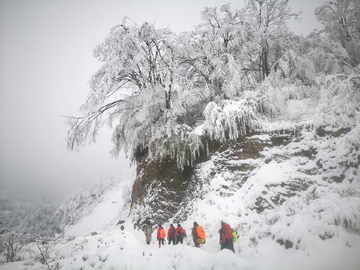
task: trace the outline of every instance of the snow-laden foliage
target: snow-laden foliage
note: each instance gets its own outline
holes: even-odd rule
[[[10,234],[8,241],[4,241],[3,244],[5,247],[3,254],[6,259],[6,262],[15,262],[15,261],[20,259],[18,256],[20,251],[22,248],[22,246],[18,243],[14,243],[14,235],[12,234]]]
[[[313,83],[314,78],[322,74],[332,74],[341,73],[345,71],[346,64],[347,66],[350,61],[348,55],[345,50],[337,43],[327,39],[323,37],[319,31],[314,31],[306,38],[301,40],[301,45],[299,53],[300,58],[299,63],[299,68],[297,68],[297,77],[309,84]]]
[[[286,25],[290,18],[298,18],[299,14],[291,11],[287,1],[246,1],[245,9],[233,10],[229,4],[216,8],[206,7],[202,12],[202,23],[192,31],[177,36],[168,29],[156,29],[154,25],[145,23],[140,26],[124,18],[123,24],[113,27],[105,41],[94,49],[94,54],[103,65],[90,80],[91,91],[85,103],[81,108],[84,117],[67,117],[67,123],[70,127],[68,135],[68,145],[70,149],[75,149],[88,141],[94,142],[101,126],[107,124],[113,131],[112,139],[113,147],[112,153],[115,158],[123,150],[131,160],[137,162],[140,156],[146,155],[149,161],[156,161],[169,157],[177,162],[180,169],[194,165],[198,158],[209,153],[208,145],[214,141],[225,143],[238,139],[249,131],[259,128],[258,122],[270,122],[276,119],[290,120],[287,104],[289,100],[300,100],[306,98],[317,98],[315,102],[320,102],[326,111],[328,106],[338,107],[339,103],[332,98],[326,101],[326,96],[342,83],[338,80],[330,87],[320,77],[332,76],[336,77],[349,76],[351,71],[351,61],[345,47],[315,31],[307,37],[294,36]],[[355,106],[353,101],[344,112],[344,118],[338,121],[344,122]],[[351,99],[354,91],[342,98]],[[357,81],[355,74],[349,81]],[[331,112],[323,114],[332,117]]]
[[[180,167],[191,160],[187,158],[189,145],[184,145],[182,140],[191,141],[189,134],[196,123],[208,97],[207,87],[200,87],[183,75],[179,67],[179,42],[174,34],[168,29],[157,29],[153,26],[145,23],[140,27],[136,25],[127,26],[125,19],[124,24],[114,27],[105,41],[95,49],[95,55],[104,65],[92,78],[90,83],[92,90],[86,102],[81,108],[84,113],[85,117],[68,117],[67,122],[71,127],[68,138],[68,147],[73,149],[84,144],[87,140],[94,141],[100,126],[106,123],[114,130],[112,138],[114,145],[112,153],[115,158],[123,150],[132,160],[136,160],[139,155],[148,151],[150,158],[162,158],[168,155],[185,162],[180,162]]]
[[[95,48],[94,55],[103,65],[90,80],[91,91],[85,103],[81,108],[84,117],[68,117],[66,122],[70,127],[68,135],[68,147],[74,150],[88,142],[94,142],[100,128],[106,123],[114,130],[112,138],[114,145],[112,153],[116,158],[120,151],[124,151],[135,162],[139,156],[147,152],[152,160],[169,156],[179,162],[179,168],[193,164],[200,152],[205,150],[207,142],[197,136],[195,131],[204,119],[203,110],[209,102],[221,103],[223,99],[237,99],[246,90],[255,89],[261,77],[268,76],[270,72],[269,65],[280,57],[282,51],[290,46],[284,37],[289,33],[282,25],[296,14],[291,13],[286,1],[277,0],[270,3],[249,1],[246,8],[234,11],[229,4],[221,6],[220,11],[215,8],[205,8],[202,13],[203,23],[193,31],[177,36],[168,29],[156,29],[153,25],[146,23],[139,26],[125,18],[123,23],[112,28],[109,35],[104,42]],[[245,128],[240,120],[238,128],[231,124],[234,136]],[[276,45],[277,55],[270,55]],[[268,44],[273,38],[277,40],[276,44]],[[263,17],[259,20],[255,18],[258,12]]]
[[[249,55],[253,54],[252,49],[245,46],[247,39],[250,39],[251,34],[248,28],[244,25],[242,11],[236,10],[232,10],[230,4],[221,6],[220,11],[215,8],[206,7],[202,12],[202,19],[203,23],[192,32],[182,34],[183,39],[181,59],[181,66],[185,71],[187,76],[199,84],[207,84],[211,91],[210,95],[211,99],[219,100],[236,96],[247,86],[254,82],[252,76],[248,76],[249,68]]]
[[[253,69],[257,72],[257,76],[260,81],[264,80],[271,72],[271,68],[284,53],[294,46],[294,41],[292,41],[292,35],[288,29],[287,22],[292,18],[298,20],[300,13],[294,13],[292,12],[287,0],[263,1],[250,0],[245,1],[246,9],[245,15],[247,26],[253,33],[253,37],[250,41],[250,43],[256,46],[251,59]]]
[[[208,104],[204,111],[205,119],[203,124],[203,128],[207,136],[212,140],[219,141],[223,143],[229,140],[233,141],[246,134],[257,127],[257,123],[255,115],[256,111],[256,104],[254,100],[243,99],[233,100],[235,101],[224,100],[218,104],[212,102]]]
[[[324,31],[330,39],[340,43],[343,48],[347,51],[351,60],[351,64],[356,67],[360,62],[360,24],[359,20],[360,14],[360,3],[356,0],[337,0],[335,1],[328,1],[314,11],[317,18],[324,26]]]
[[[113,27],[109,35],[104,42],[94,49],[94,55],[104,64],[90,80],[91,91],[84,105],[80,109],[84,113],[84,117],[69,117],[67,122],[71,127],[68,138],[68,145],[70,149],[76,148],[82,145],[88,140],[93,141],[103,121],[102,116],[106,113],[108,114],[107,118],[111,125],[113,118],[122,114],[128,107],[132,105],[131,98],[128,103],[126,97],[142,94],[149,94],[153,90],[157,91],[160,86],[163,91],[161,99],[165,105],[160,109],[164,110],[169,108],[171,99],[171,92],[173,85],[175,64],[174,59],[175,49],[172,43],[174,38],[172,32],[166,29],[157,30],[151,25],[144,23],[140,28],[136,25],[128,25],[125,19],[123,24]],[[125,101],[125,107],[121,106]],[[146,103],[142,104],[143,108]]]
[[[320,77],[319,79],[320,91],[316,94],[319,101],[319,106],[317,107],[318,125],[326,125],[328,129],[338,130],[339,129],[352,127],[360,121],[360,73],[358,72],[350,75],[340,74],[332,76]]]
[[[3,245],[3,241],[23,244],[33,240],[38,237],[51,237],[61,232],[60,224],[54,215],[55,211],[61,204],[61,198],[55,193],[49,191],[42,193],[35,191],[36,197],[32,198],[21,196],[17,198],[6,197],[1,200],[0,205],[0,253],[4,250],[5,246]],[[12,238],[11,242],[9,238]]]

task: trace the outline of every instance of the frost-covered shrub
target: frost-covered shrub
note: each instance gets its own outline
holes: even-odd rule
[[[14,234],[10,234],[10,235],[7,241],[4,241],[3,244],[5,247],[5,251],[4,249],[3,255],[6,259],[6,262],[13,262],[17,260],[19,260],[19,253],[22,248],[22,245],[19,244],[14,242]]]
[[[257,109],[259,113],[266,117],[270,119],[281,118],[286,118],[288,113],[288,100],[301,100],[308,97],[313,96],[314,88],[302,85],[303,84],[292,84],[285,81],[287,80],[280,80],[274,76],[270,75],[262,84],[257,94]]]
[[[37,194],[36,198],[25,197],[25,195],[15,198],[4,200],[4,204],[0,211],[1,228],[0,241],[0,251],[1,253],[4,249],[3,241],[7,241],[11,234],[16,234],[16,241],[23,245],[33,240],[37,237],[53,237],[56,233],[60,233],[60,225],[54,214],[56,210],[61,204],[61,199],[55,195],[57,194],[47,193],[45,194]]]
[[[360,75],[354,73],[350,75],[341,74],[330,76],[324,76],[319,78],[320,91],[318,92],[317,99],[319,104],[317,108],[317,125],[322,125],[329,126],[326,128],[336,130],[342,128],[353,127],[360,119],[360,90],[359,92],[360,84]]]
[[[224,100],[217,104],[213,102],[208,104],[204,111],[205,120],[203,124],[203,128],[208,138],[212,140],[216,140],[221,142],[225,142],[229,140],[235,140],[242,136],[246,135],[250,131],[257,127],[256,113],[257,109],[257,105],[255,101],[250,99],[238,99],[236,100]]]
[[[265,80],[270,80],[276,84],[303,84],[309,86],[316,85],[316,78],[319,76],[343,73],[347,68],[350,61],[345,49],[341,47],[338,43],[327,40],[322,37],[320,33],[315,31],[305,38],[299,38],[299,44],[293,46],[293,49],[290,49],[279,58],[272,67],[269,75]]]
[[[347,62],[349,62],[349,58],[347,53],[345,49],[341,47],[339,43],[329,40],[323,37],[320,32],[313,31],[307,38],[303,40],[302,45],[302,50],[301,65],[303,68],[303,75],[309,76],[309,78],[313,78],[319,75],[324,74],[330,75],[331,74],[342,73]],[[301,69],[298,69],[299,74],[301,73]]]
[[[158,158],[162,159],[163,158],[169,155],[171,158],[176,160],[179,168],[182,169],[186,166],[192,166],[194,161],[199,157],[201,151],[205,150],[204,141],[203,143],[202,137],[197,134],[194,129],[184,124],[180,125],[173,121],[167,121],[167,124],[158,126],[154,131],[154,135],[151,139],[149,143],[149,158],[154,160]]]

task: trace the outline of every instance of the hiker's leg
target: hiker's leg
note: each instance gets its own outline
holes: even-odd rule
[[[230,245],[231,249],[235,255],[234,244],[231,240]]]

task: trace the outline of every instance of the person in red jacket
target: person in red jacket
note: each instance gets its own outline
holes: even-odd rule
[[[174,224],[170,224],[170,228],[169,228],[167,236],[169,246],[171,243],[172,241],[174,246],[175,244],[175,236],[176,230],[174,226],[172,225]]]
[[[175,236],[176,240],[176,244],[180,243],[183,244],[183,238],[186,237],[187,237],[186,231],[182,228],[180,224],[179,223],[176,229]]]
[[[234,249],[233,240],[234,237],[230,225],[222,221],[221,222],[221,227],[219,231],[220,237],[221,250],[225,248],[230,250],[234,252],[235,253]]]
[[[159,224],[159,227],[157,231],[157,239],[159,242],[159,248],[161,248],[161,244],[164,245],[165,245],[164,240],[166,237],[166,233],[161,224]]]

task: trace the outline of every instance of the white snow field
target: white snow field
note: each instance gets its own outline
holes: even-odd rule
[[[167,269],[211,269],[288,270],[319,269],[334,270],[342,269],[351,270],[358,270],[360,263],[360,240],[359,235],[348,233],[341,227],[334,233],[334,237],[325,241],[321,240],[315,231],[327,226],[326,216],[321,218],[317,216],[311,218],[313,207],[322,207],[330,218],[334,211],[342,211],[339,198],[333,194],[329,194],[316,205],[309,205],[307,210],[305,207],[299,213],[292,216],[287,213],[288,209],[284,206],[284,212],[278,213],[284,221],[276,223],[272,228],[264,221],[276,215],[270,212],[262,216],[251,213],[243,219],[248,223],[238,227],[239,240],[235,244],[236,255],[228,250],[219,251],[217,230],[220,226],[220,221],[228,217],[231,221],[231,213],[246,208],[245,204],[240,206],[238,201],[231,203],[228,198],[218,198],[210,192],[207,197],[198,202],[196,211],[190,219],[182,223],[183,228],[187,231],[188,236],[182,245],[158,247],[155,230],[152,236],[152,241],[150,245],[146,245],[144,235],[142,231],[135,230],[129,217],[123,224],[126,230],[121,231],[117,221],[126,214],[127,208],[122,197],[121,183],[105,194],[102,202],[98,204],[90,214],[83,216],[77,224],[66,228],[65,233],[67,237],[59,239],[53,246],[49,255],[49,264],[52,269],[126,269],[130,270],[147,269],[152,270]],[[265,237],[257,239],[257,246],[248,239],[253,234],[263,235],[265,231],[275,231],[279,235],[287,235],[289,239],[301,239],[300,248],[286,249],[271,239]],[[190,236],[192,224],[195,218],[197,222],[205,228],[207,235],[207,242],[201,249],[194,247]],[[31,269],[35,270],[48,269],[47,265],[28,259],[14,263],[8,263],[0,266],[1,270],[16,269]],[[279,165],[275,162],[262,167],[254,177],[264,176],[268,172],[274,172],[279,169]],[[267,183],[259,180],[249,192],[248,199],[262,190],[262,186]],[[352,207],[359,207],[359,201],[352,201],[348,199],[345,205]],[[212,188],[219,184],[215,181],[226,183],[225,179],[217,178],[214,182]],[[293,207],[303,207],[303,202],[299,201],[294,203]],[[274,176],[270,174],[267,181],[274,182]],[[204,164],[204,170],[208,169],[209,163]],[[208,206],[211,200],[216,207]],[[170,224],[164,224],[166,231]],[[223,207],[227,209],[225,214]],[[285,170],[284,175],[289,171]]]

